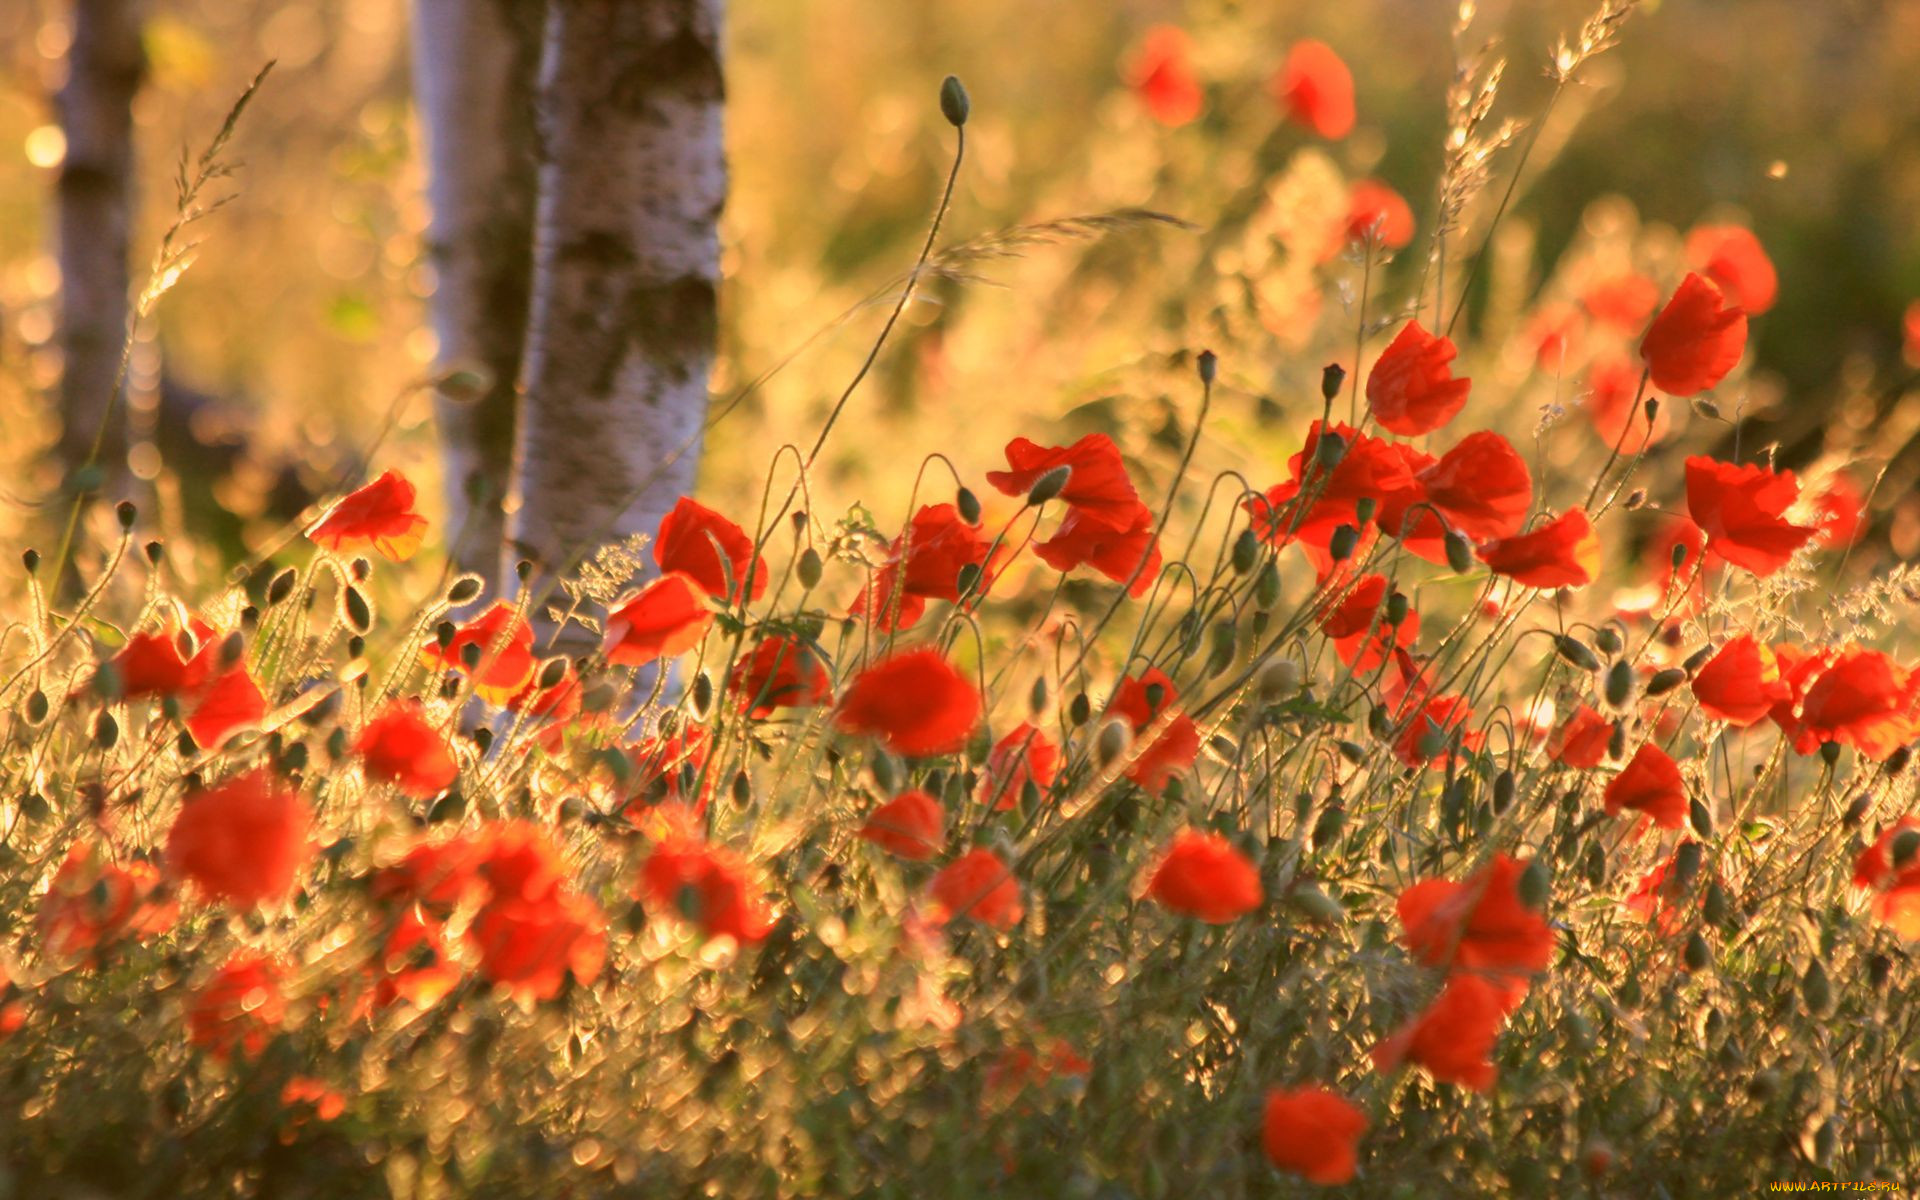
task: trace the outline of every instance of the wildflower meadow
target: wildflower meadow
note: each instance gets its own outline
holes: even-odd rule
[[[1141,29],[1113,74],[1131,132],[1172,145],[1154,202],[981,232],[954,197],[985,151],[968,142],[994,98],[930,78],[909,120],[950,155],[895,281],[865,303],[852,367],[794,396],[778,375],[715,382],[709,474],[646,528],[568,544],[564,561],[509,547],[498,579],[459,565],[437,473],[366,429],[367,457],[234,553],[196,542],[171,493],[98,470],[19,528],[0,593],[0,1197],[1280,1197],[1722,1197],[1813,1184],[1889,1193],[1920,1185],[1920,575],[1902,558],[1896,435],[1914,398],[1896,314],[1880,376],[1889,404],[1793,442],[1767,421],[1751,342],[1794,279],[1738,213],[1670,226],[1600,203],[1557,261],[1526,265],[1508,211],[1546,115],[1501,112],[1501,59],[1475,51],[1473,3],[1447,8],[1460,58],[1429,116],[1446,127],[1432,173],[1391,184],[1353,165],[1368,113],[1351,71],[1368,47],[1294,35],[1247,58],[1210,51],[1177,22]],[[1018,352],[991,390],[948,379],[937,406],[906,422],[880,404],[901,354],[939,374],[926,297],[959,307],[993,267],[1034,261],[1105,303],[986,331]],[[128,342],[247,207],[245,102],[195,143]],[[1552,43],[1513,49],[1558,105],[1635,32],[1636,4],[1606,0]],[[1109,371],[1065,402],[1021,390],[1053,346]],[[719,421],[788,396],[765,437]],[[1197,184],[1238,164],[1248,188]]]

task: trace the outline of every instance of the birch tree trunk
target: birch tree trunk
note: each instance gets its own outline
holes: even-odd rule
[[[607,542],[652,529],[694,479],[716,331],[718,267],[717,221],[727,188],[722,142],[722,0],[550,0],[540,82],[542,161],[536,222],[535,275],[519,442],[520,494],[514,529],[515,547],[549,577]]]
[[[505,510],[514,449],[517,394],[529,308],[537,160],[532,113],[544,14],[544,0],[413,0],[415,93],[426,135],[431,223],[428,248],[438,279],[430,307],[442,373],[459,373],[460,382],[436,394],[448,516],[446,533],[456,565],[497,583],[505,539]]]
[[[62,425],[59,452],[70,471],[88,462],[100,436],[100,463],[110,479],[124,471],[126,446],[124,410],[113,402],[118,366],[127,334],[129,274],[128,260],[134,165],[131,107],[146,67],[140,36],[140,0],[75,0],[67,81],[59,93],[58,108],[67,148],[57,183],[62,370],[59,397]]]

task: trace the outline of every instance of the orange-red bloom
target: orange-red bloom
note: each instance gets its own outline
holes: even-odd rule
[[[419,702],[411,699],[394,700],[365,725],[353,748],[361,756],[364,771],[370,780],[395,784],[403,793],[420,798],[432,797],[453,783],[460,771],[443,736],[427,719]]]
[[[1466,724],[1472,717],[1472,709],[1464,696],[1448,694],[1425,697],[1416,701],[1410,695],[1407,709],[1413,714],[1395,741],[1394,754],[1405,766],[1444,765],[1455,751],[1454,740],[1458,737],[1460,749],[1472,749],[1484,741],[1484,731],[1467,729]]]
[[[1343,139],[1352,129],[1356,118],[1353,81],[1347,65],[1329,46],[1316,40],[1304,39],[1293,45],[1283,67],[1274,77],[1270,86],[1274,98],[1288,118],[1319,136],[1331,140]]]
[[[743,945],[763,940],[773,923],[760,896],[758,885],[746,864],[728,850],[686,837],[673,837],[656,846],[641,869],[637,894],[656,914],[675,914],[712,936],[727,935]]]
[[[1346,237],[1349,242],[1363,243],[1371,239],[1385,249],[1399,249],[1411,243],[1415,232],[1415,220],[1409,204],[1396,190],[1378,180],[1364,179],[1355,183],[1350,190]]]
[[[1190,716],[1181,711],[1166,721],[1150,745],[1135,748],[1125,776],[1149,792],[1161,793],[1173,777],[1191,767],[1199,752],[1199,730]],[[1151,668],[1140,677],[1122,679],[1107,706],[1107,715],[1125,718],[1137,739],[1155,725],[1178,697],[1172,681],[1159,668]]]
[[[1645,919],[1663,936],[1673,936],[1685,927],[1689,914],[1679,905],[1683,896],[1674,866],[1680,854],[1677,848],[1674,854],[1647,872],[1624,902],[1625,907]]]
[[[1200,114],[1203,104],[1202,88],[1191,63],[1189,39],[1183,30],[1169,25],[1156,25],[1147,30],[1141,47],[1126,73],[1130,85],[1156,121],[1173,128],[1189,123]]]
[[[1769,647],[1756,641],[1751,634],[1742,633],[1722,646],[1694,676],[1691,687],[1703,711],[1714,718],[1742,728],[1750,726],[1767,717],[1775,705],[1790,698],[1791,690],[1781,677],[1777,659]]]
[[[1441,879],[1422,880],[1403,891],[1395,907],[1403,929],[1402,942],[1424,965],[1487,974],[1495,981],[1524,992],[1526,978],[1546,969],[1551,961],[1556,939],[1544,915],[1521,900],[1519,882],[1529,863],[1498,852],[1488,864],[1459,883]]]
[[[1478,557],[1496,574],[1506,576],[1525,586],[1540,588],[1581,587],[1591,583],[1598,573],[1601,559],[1601,545],[1584,508],[1574,508],[1528,533],[1488,541],[1478,548]]]
[[[56,960],[90,955],[125,937],[140,938],[164,932],[173,925],[178,913],[178,903],[168,894],[154,865],[136,860],[123,865],[96,860],[93,849],[85,842],[74,842],[41,902],[36,916],[44,952]]]
[[[1118,449],[1108,434],[1089,434],[1067,447],[1042,447],[1025,438],[1015,438],[1004,448],[1010,470],[987,472],[987,482],[1007,496],[1025,496],[1043,475],[1062,465],[1070,468],[1069,478],[1057,498],[1083,516],[1083,523],[1114,529],[1125,529],[1132,525],[1140,499],[1127,473]]]
[[[878,737],[892,752],[914,757],[941,755],[960,749],[980,717],[981,701],[977,689],[936,649],[924,648],[897,653],[866,668],[844,690],[834,717],[835,723],[842,731]]]
[[[1920,821],[1906,816],[1884,831],[1876,841],[1858,854],[1854,863],[1853,881],[1856,886],[1871,889],[1878,893],[1874,902],[1875,915],[1906,940],[1920,940],[1920,853],[1897,865],[1893,861],[1893,843],[1904,830],[1920,831]]]
[[[1115,528],[1102,523],[1102,519],[1077,508],[1071,509],[1051,538],[1034,546],[1036,556],[1063,573],[1084,565],[1091,567],[1110,580],[1129,585],[1129,594],[1135,597],[1145,594],[1158,578],[1162,561],[1153,512],[1143,503],[1136,503],[1126,526]]]
[[[1729,300],[1750,315],[1758,315],[1769,310],[1777,298],[1778,284],[1775,268],[1756,236],[1744,227],[1728,225],[1705,225],[1696,227],[1688,234],[1685,251],[1689,263],[1719,286]]]
[[[754,553],[754,540],[736,523],[687,497],[682,497],[662,521],[653,545],[653,558],[663,573],[678,572],[688,576],[713,597],[725,600],[731,595],[727,580],[732,580],[732,592],[736,594],[751,573],[752,581],[746,600],[758,601],[766,588],[768,571],[763,559]]]
[[[770,634],[760,639],[751,651],[736,664],[729,678],[730,689],[740,706],[754,719],[765,718],[781,707],[817,707],[831,699],[831,680],[824,664],[810,646],[796,638]]]
[[[1815,500],[1818,545],[1836,548],[1847,548],[1857,541],[1865,525],[1864,497],[1850,476],[1844,473],[1834,473]]]
[[[297,792],[279,782],[266,767],[259,767],[187,796],[170,830],[165,854],[168,871],[192,881],[211,897],[242,907],[282,898],[292,890],[298,873],[311,856],[308,807]]]
[[[1778,571],[1814,536],[1818,529],[1789,522],[1783,514],[1797,502],[1800,487],[1792,471],[1774,471],[1758,464],[1742,466],[1696,455],[1685,460],[1688,511],[1706,536],[1708,546],[1723,559],[1763,577]]]
[[[1436,1081],[1453,1083],[1479,1091],[1490,1090],[1497,1075],[1490,1056],[1501,1025],[1517,998],[1511,993],[1470,972],[1452,974],[1434,1004],[1397,1033],[1379,1043],[1369,1052],[1377,1070],[1387,1074],[1408,1061],[1426,1068]]]
[[[1588,769],[1599,765],[1606,757],[1614,726],[1611,722],[1590,706],[1583,703],[1551,736],[1547,749],[1552,760],[1577,769]]]
[[[993,745],[982,771],[977,792],[977,799],[999,811],[1010,810],[1018,803],[1026,783],[1030,780],[1043,794],[1056,779],[1060,753],[1058,745],[1043,731],[1024,721]]]
[[[1582,294],[1581,303],[1595,321],[1628,332],[1638,332],[1659,301],[1660,293],[1658,285],[1646,276],[1630,271],[1624,274],[1603,279],[1588,286]]]
[[[1291,1089],[1273,1089],[1267,1094],[1262,1121],[1262,1147],[1269,1161],[1279,1169],[1296,1172],[1311,1183],[1329,1185],[1351,1182],[1357,1169],[1357,1142],[1370,1126],[1366,1117],[1350,1102],[1330,1090],[1315,1086]]]
[[[929,885],[930,894],[944,920],[972,919],[997,928],[1006,929],[1015,926],[1025,913],[1020,886],[1005,861],[990,849],[976,848],[960,856],[939,871]]]
[[[432,641],[423,649],[423,656],[441,668],[470,674],[477,691],[489,701],[502,704],[530,682],[536,666],[533,650],[535,639],[533,628],[512,603],[497,601],[476,617],[461,625],[445,648]],[[466,660],[471,646],[479,656],[475,666],[469,667]]]
[[[702,586],[690,576],[670,572],[653,581],[609,611],[602,648],[613,665],[638,666],[685,653],[701,643],[713,621],[713,611]]]
[[[930,860],[939,850],[944,840],[945,815],[939,802],[923,790],[913,789],[902,793],[872,812],[860,831],[859,836],[902,858],[918,861]]]
[[[1467,402],[1471,384],[1469,379],[1452,377],[1450,366],[1458,351],[1447,336],[1430,334],[1416,319],[1407,323],[1374,364],[1367,379],[1366,393],[1370,409],[1384,429],[1408,437],[1427,434],[1447,424]]]
[[[390,470],[371,483],[343,498],[308,534],[309,539],[323,548],[342,554],[369,547],[390,560],[402,561],[411,557],[423,542],[427,519],[412,511],[416,496],[414,485],[396,471]]]
[[[1683,399],[1716,386],[1739,362],[1747,341],[1747,316],[1741,308],[1725,303],[1719,288],[1699,275],[1689,273],[1653,323],[1641,343],[1640,353],[1649,370],[1653,384],[1662,391]]]
[[[1847,646],[1813,677],[1800,698],[1796,750],[1805,754],[1822,743],[1833,742],[1852,747],[1873,761],[1885,761],[1894,751],[1920,736],[1920,672],[1900,666],[1882,652]]]
[[[1643,813],[1657,825],[1669,829],[1680,829],[1686,820],[1688,807],[1683,777],[1678,766],[1670,756],[1650,741],[1643,744],[1624,768],[1609,783],[1604,793],[1605,810],[1612,816],[1629,809]]]
[[[280,986],[282,967],[264,955],[244,950],[235,953],[192,998],[186,1015],[190,1042],[205,1049],[215,1059],[225,1061],[237,1051],[248,1059],[258,1055],[265,1047],[270,1034],[285,1022],[286,1006]]]
[[[1411,646],[1417,639],[1420,627],[1419,615],[1409,607],[1398,625],[1390,624],[1388,616],[1381,608],[1388,595],[1389,583],[1383,575],[1369,574],[1359,579],[1337,602],[1318,617],[1320,628],[1334,641],[1336,652],[1342,660],[1357,671],[1369,670],[1379,665],[1395,646]]]
[[[1229,922],[1257,909],[1264,900],[1264,889],[1256,866],[1226,838],[1211,832],[1189,829],[1178,833],[1162,854],[1147,885],[1147,895],[1176,912],[1216,925]]]
[[[991,584],[996,564],[988,561],[991,541],[975,526],[964,521],[953,503],[924,506],[916,513],[907,530],[892,544],[890,556],[855,602],[850,615],[867,619],[883,630],[909,627],[921,619],[927,600],[960,601],[959,576],[966,566],[980,567],[981,578],[973,594],[983,594]],[[1004,548],[994,554],[996,560],[1004,556]]]
[[[1623,453],[1632,453],[1661,441],[1671,429],[1671,404],[1660,404],[1650,427],[1645,418],[1644,405],[1651,393],[1642,394],[1639,384],[1641,371],[1624,357],[1611,353],[1594,360],[1588,367],[1583,407],[1597,436],[1608,447],[1619,446]]]

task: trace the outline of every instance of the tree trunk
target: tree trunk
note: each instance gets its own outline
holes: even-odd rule
[[[59,451],[70,471],[90,461],[99,438],[99,462],[111,479],[124,471],[127,444],[122,409],[113,402],[118,367],[127,334],[129,273],[128,261],[134,166],[131,107],[144,73],[138,0],[75,0],[67,81],[57,100],[67,148],[58,181],[58,218],[62,370],[59,397],[62,425]]]
[[[430,253],[438,279],[431,306],[441,372],[458,374],[436,396],[448,514],[447,535],[456,565],[496,583],[505,541],[505,509],[514,449],[517,391],[528,319],[537,161],[532,113],[544,12],[544,0],[414,0],[414,84],[429,153]]]
[[[519,443],[520,499],[515,521],[515,547],[550,578],[607,542],[653,529],[694,478],[716,332],[717,222],[727,188],[722,142],[721,0],[550,0],[540,83],[542,161],[536,228],[535,277]]]

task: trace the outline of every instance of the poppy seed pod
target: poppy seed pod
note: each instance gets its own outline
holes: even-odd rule
[[[138,508],[133,502],[123,500],[116,505],[116,516],[122,530],[130,530],[137,520],[138,514]]]
[[[1196,359],[1196,369],[1201,382],[1206,385],[1211,385],[1215,380],[1217,373],[1217,357],[1213,351],[1207,349],[1200,352]]]
[[[1324,400],[1330,401],[1338,395],[1347,377],[1346,369],[1338,363],[1329,363],[1322,370],[1321,393]]]
[[[947,75],[940,86],[939,101],[942,114],[954,127],[959,128],[966,124],[970,115],[970,98],[963,84],[956,76]]]

